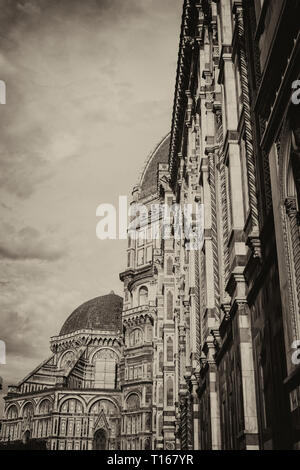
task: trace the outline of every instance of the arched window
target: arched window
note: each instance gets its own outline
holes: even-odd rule
[[[16,405],[13,405],[9,407],[7,411],[7,419],[16,419],[18,416],[18,410]]]
[[[148,291],[147,287],[143,286],[139,289],[139,305],[143,305],[147,304],[148,300]]]
[[[61,404],[59,410],[61,415],[59,425],[59,430],[58,432],[60,436],[76,437],[80,437],[82,428],[82,419],[77,419],[77,418],[82,417],[84,413],[84,409],[83,405],[79,399],[73,398],[69,398]],[[76,421],[74,418],[76,416]]]
[[[61,369],[65,369],[71,366],[74,360],[75,356],[74,352],[72,351],[66,351],[62,356],[60,360],[60,367]]]
[[[167,319],[173,320],[173,296],[171,292],[169,291],[167,294]]]
[[[135,328],[130,334],[130,347],[134,347],[142,344],[143,340],[143,336],[142,332],[139,328]]]
[[[151,448],[151,441],[149,437],[145,439],[145,443],[144,446],[145,450],[150,450]]]
[[[39,410],[39,414],[44,415],[46,415],[50,413],[51,411],[51,403],[47,398],[40,403]]]
[[[107,432],[103,429],[98,429],[100,430],[97,430],[94,436],[93,443],[93,449],[96,450],[107,450],[108,446]]]
[[[66,414],[83,414],[83,406],[81,402],[79,400],[75,399],[71,398],[73,399],[69,399],[64,402],[63,403],[60,408],[60,412]]]
[[[169,337],[167,341],[167,361],[169,362],[173,362],[173,343],[172,338]]]
[[[126,399],[127,410],[132,411],[139,410],[140,408],[140,400],[138,395],[136,394],[132,394]]]
[[[167,406],[173,406],[173,381],[171,377],[170,376],[167,380]]]
[[[33,406],[32,403],[28,403],[24,406],[23,413],[23,417],[26,418],[31,418],[33,416],[34,412]]]
[[[116,388],[116,376],[118,356],[112,349],[103,348],[96,353],[93,359],[95,366],[95,377],[94,386],[95,388],[112,389]]]

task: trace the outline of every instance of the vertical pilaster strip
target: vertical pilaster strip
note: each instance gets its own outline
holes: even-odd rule
[[[291,241],[293,257],[292,265],[294,266],[294,273],[296,289],[298,308],[295,312],[299,311],[300,303],[300,245],[299,232],[298,219],[296,199],[295,197],[288,197],[285,201],[285,206],[290,225],[290,229]],[[298,333],[297,322],[294,315],[291,315],[292,325],[294,333],[294,337],[298,339]]]
[[[245,34],[244,27],[243,10],[241,5],[236,5],[235,14],[236,25],[238,34],[238,40],[239,49],[238,53],[241,79],[242,98],[243,102],[245,126],[245,138],[247,162],[247,167],[249,191],[249,198],[252,228],[253,232],[259,233],[259,227],[258,204],[256,189],[256,181],[255,164],[253,144],[253,140],[251,118],[251,112],[249,92],[248,71],[245,47]]]
[[[215,168],[215,150],[208,150],[209,166],[209,180],[211,196],[211,218],[212,238],[213,260],[214,286],[215,305],[219,313],[220,302],[219,281],[219,274],[218,251],[217,226],[216,194]]]
[[[200,313],[201,315],[200,308],[200,274],[199,257],[200,255],[198,250],[196,250],[195,253],[195,296],[196,330],[196,346],[197,360],[200,360],[201,352],[201,324]]]
[[[216,116],[217,126],[218,132],[217,137],[219,148],[219,160],[221,183],[221,193],[222,215],[222,227],[223,245],[224,267],[224,285],[226,285],[228,280],[230,267],[229,257],[228,242],[228,237],[229,229],[227,196],[226,179],[226,171],[223,153],[221,149],[223,145],[223,132],[222,113],[221,109],[216,109]]]

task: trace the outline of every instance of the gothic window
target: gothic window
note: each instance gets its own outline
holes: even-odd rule
[[[173,343],[172,338],[169,337],[167,341],[167,361],[169,362],[173,362]]]
[[[68,351],[62,355],[60,362],[60,368],[65,369],[69,367],[72,363],[74,359],[74,352],[72,351]]]
[[[173,394],[174,394],[173,389],[173,381],[171,377],[170,376],[167,380],[167,406],[173,406],[173,399],[174,401]]]
[[[163,404],[163,387],[164,386],[160,385],[159,390],[159,396],[158,398],[159,404]]]
[[[171,257],[169,257],[167,261],[167,270],[166,274],[168,275],[172,275],[173,273],[173,261]]]
[[[131,394],[127,399],[126,403],[128,411],[132,411],[140,409],[140,400],[137,394]]]
[[[141,345],[143,341],[143,336],[142,331],[138,328],[134,330],[133,330],[130,335],[130,346],[133,347]]]
[[[23,416],[24,418],[28,418],[32,417],[34,413],[33,406],[31,403],[27,403],[24,407],[23,412]]]
[[[113,351],[109,349],[103,349],[98,351],[94,357],[95,371],[95,379],[94,386],[95,388],[112,389],[116,388],[116,378],[117,362],[118,358],[117,354]]]
[[[172,320],[173,318],[173,296],[171,292],[169,291],[167,294],[167,319]]]
[[[44,415],[46,415],[50,413],[51,411],[51,403],[50,401],[46,399],[41,402],[39,408],[39,414]]]
[[[18,416],[18,410],[16,406],[17,405],[13,405],[9,407],[7,411],[7,419],[16,419]]]
[[[146,438],[145,441],[145,450],[150,450],[151,448],[151,442],[150,438]]]
[[[163,353],[161,350],[159,353],[159,369],[161,373],[163,369]]]
[[[139,305],[146,305],[148,301],[148,288],[144,286],[142,286],[139,290]]]

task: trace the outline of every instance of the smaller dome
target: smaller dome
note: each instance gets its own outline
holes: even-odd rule
[[[73,311],[64,324],[60,332],[60,336],[66,335],[81,330],[86,329],[110,331],[121,331],[123,299],[112,291],[110,294],[94,298],[84,303]]]
[[[158,167],[159,163],[168,163],[169,157],[170,137],[170,133],[159,142],[155,149],[150,155],[143,171],[140,182],[141,193],[141,197],[143,198],[157,192],[157,185]]]

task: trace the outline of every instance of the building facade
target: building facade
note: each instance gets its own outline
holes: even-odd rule
[[[50,346],[53,354],[15,386],[10,386],[5,401],[4,418],[1,433],[1,443],[23,447],[34,445],[38,448],[45,448],[53,450],[82,450],[111,448],[116,449],[120,447],[121,405],[120,376],[119,364],[122,351],[121,318],[122,298],[113,293],[90,300],[79,307],[69,316],[57,337],[51,338]]]
[[[52,449],[228,449],[300,449],[300,355],[297,350],[300,334],[300,243],[299,222],[300,182],[299,54],[299,19],[300,5],[299,0],[184,0],[171,132],[158,144],[147,160],[138,185],[133,189],[126,268],[119,276],[124,285],[124,300],[112,294],[88,302],[73,312],[57,337],[51,339],[52,356],[7,394],[1,441],[41,439]],[[192,207],[191,231],[178,238],[174,207],[179,207],[183,214],[187,205]],[[202,208],[202,236],[200,245],[192,243],[198,205]]]
[[[299,86],[299,27],[297,21],[300,5],[297,1],[277,1],[186,0],[184,6],[172,126],[169,165],[171,185],[176,201],[198,201],[205,205],[204,242],[202,250],[190,252],[189,263],[179,265],[178,278],[185,280],[178,286],[180,323],[190,339],[179,346],[178,357],[182,354],[186,364],[184,379],[179,376],[179,393],[176,414],[179,423],[181,448],[208,449],[264,449],[299,448],[299,360],[295,359],[300,323],[298,298],[299,264],[299,101],[294,92]]]

